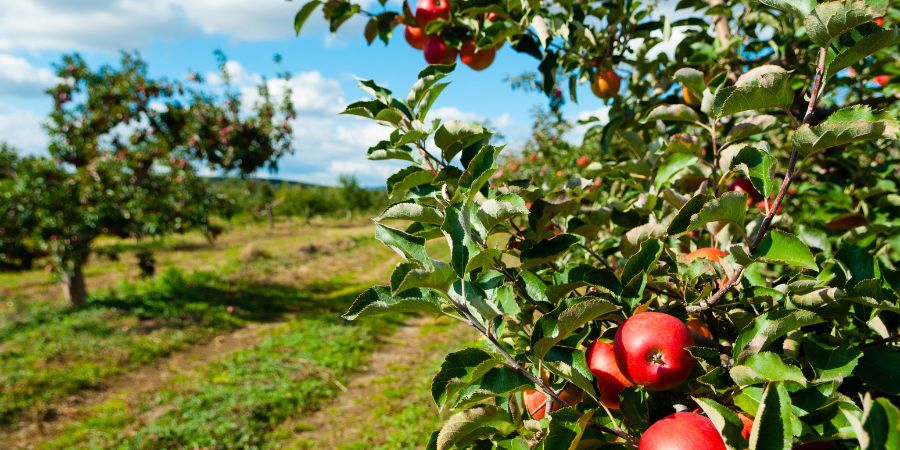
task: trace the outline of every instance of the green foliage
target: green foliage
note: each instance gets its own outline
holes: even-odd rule
[[[386,181],[392,204],[376,220],[376,238],[406,259],[396,269],[390,288],[378,286],[359,299],[347,315],[408,310],[439,312],[467,323],[484,335],[484,345],[449,355],[431,386],[438,407],[455,412],[432,437],[429,448],[577,448],[584,440],[613,446],[617,435],[632,446],[644,429],[678,405],[699,406],[721,432],[728,448],[783,449],[813,441],[888,442],[895,431],[887,421],[895,414],[893,380],[898,318],[897,162],[896,84],[888,79],[880,93],[870,82],[836,73],[851,65],[859,74],[897,73],[893,28],[879,30],[869,21],[894,9],[883,2],[828,2],[766,0],[762,2],[679,2],[693,17],[679,21],[647,19],[651,5],[635,2],[455,5],[449,20],[427,26],[454,46],[466,37],[486,42],[501,34],[515,50],[541,60],[536,72],[513,80],[517,87],[537,87],[549,95],[551,113],[537,113],[535,129],[522,154],[499,159],[502,149],[485,126],[458,122],[422,122],[454,66],[433,66],[423,71],[405,101],[369,80],[359,83],[372,98],[349,105],[345,112],[378,121],[392,130],[391,138],[372,147],[369,158],[401,160],[409,164]],[[690,351],[700,363],[687,382],[665,393],[633,388],[623,390],[621,411],[607,411],[599,405],[584,349],[594,339],[611,339],[623,320],[646,309],[706,323],[711,337]],[[581,144],[562,139],[571,128],[558,113],[564,82],[573,101],[579,84],[609,66],[629,75],[627,95],[613,96],[606,123],[590,118]],[[530,388],[554,396],[569,388],[584,391],[580,401],[550,398],[562,408],[538,422],[523,412],[521,392]],[[677,25],[685,36],[671,54],[649,52]],[[489,34],[481,18],[487,12],[498,12],[508,33]],[[741,437],[737,410],[754,417],[749,441]],[[427,244],[444,236],[450,258],[435,258]],[[323,11],[335,29],[351,9]],[[701,101],[679,98],[680,84]]]

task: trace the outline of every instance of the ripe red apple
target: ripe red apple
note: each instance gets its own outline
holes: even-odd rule
[[[536,154],[532,154],[529,156],[529,160],[532,162],[536,162],[537,160],[538,159]]]
[[[588,165],[590,161],[588,157],[586,155],[582,155],[577,158],[576,163],[579,167],[584,167]]]
[[[485,17],[487,21],[491,22],[495,22],[502,19],[502,18],[498,13],[492,12],[488,12]]]
[[[885,18],[882,16],[883,17],[878,17],[874,19],[873,20],[874,23],[880,27],[883,27],[885,22]]]
[[[424,29],[431,21],[439,19],[448,20],[450,16],[451,5],[449,0],[419,0],[416,7],[415,17],[420,27]]]
[[[428,37],[425,34],[423,29],[418,27],[405,26],[404,32],[404,36],[409,45],[417,49],[422,50]]]
[[[749,180],[741,178],[737,178],[729,185],[728,190],[731,191],[743,192],[748,194],[747,205],[751,206],[763,199],[762,195],[758,192]]]
[[[600,341],[595,341],[589,347],[586,354],[586,357],[589,369],[596,379],[596,383],[600,393],[600,401],[603,405],[612,410],[616,410],[620,409],[620,403],[619,394],[623,389],[633,385],[622,373],[617,364],[612,344]]]
[[[536,420],[540,420],[544,418],[546,414],[547,395],[542,392],[537,390],[525,390],[522,395],[525,407],[531,417]],[[573,385],[567,385],[559,394],[560,399],[573,406],[580,402],[582,398],[583,392]],[[557,411],[563,406],[551,400],[550,402],[550,411]]]
[[[714,343],[710,327],[706,322],[698,318],[692,317],[685,322],[685,325],[691,334],[692,338],[695,342],[703,343],[709,346]]]
[[[427,62],[432,65],[441,64],[448,65],[454,63],[457,55],[457,50],[447,45],[443,38],[439,36],[433,36],[427,38],[423,48],[424,57]]]
[[[598,187],[602,186],[602,180],[596,179],[592,183],[594,187]]]
[[[889,83],[890,79],[890,75],[883,74],[875,77],[874,80],[879,86],[883,87]]]
[[[460,52],[460,60],[465,64],[474,70],[478,71],[483,70],[490,66],[494,61],[496,53],[496,49],[492,48],[477,50],[475,42],[471,40],[463,42]]]
[[[645,431],[639,440],[639,450],[725,450],[726,446],[720,434],[710,419],[697,414],[685,412],[680,412],[668,416],[656,422]]]
[[[686,326],[674,316],[657,312],[644,312],[636,314],[625,321],[618,329],[614,341],[615,354],[619,367],[628,379],[635,384],[644,386],[647,390],[658,391],[671,389],[682,383],[689,375],[696,361],[685,348],[693,345],[693,340]]]

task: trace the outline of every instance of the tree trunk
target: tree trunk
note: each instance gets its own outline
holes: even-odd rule
[[[274,208],[271,204],[267,206],[266,210],[267,218],[268,216],[269,229],[274,229],[275,223],[274,212]]]
[[[65,270],[61,270],[61,285],[64,298],[74,306],[82,306],[86,303],[87,292],[82,267],[82,263],[77,261],[73,263],[71,273]]]

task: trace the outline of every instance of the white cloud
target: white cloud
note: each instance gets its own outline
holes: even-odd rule
[[[139,48],[148,46],[153,39],[161,36],[172,39],[196,33],[196,27],[189,24],[180,9],[170,0],[34,0],[27,1],[13,0],[0,0],[0,50],[33,51],[49,49],[66,51],[73,50],[98,50],[113,51],[124,48]]]
[[[41,125],[46,118],[27,110],[16,109],[0,104],[0,139],[25,154],[35,154],[46,153],[48,138]]]
[[[43,95],[43,91],[57,82],[57,78],[49,69],[43,68],[37,68],[33,66],[24,58],[4,54],[0,54],[0,94],[20,96],[30,96]]]
[[[293,22],[294,16],[303,3],[278,0],[183,0],[172,3],[181,7],[189,20],[199,25],[205,34],[221,34],[244,40],[261,40],[290,37],[293,33]]]

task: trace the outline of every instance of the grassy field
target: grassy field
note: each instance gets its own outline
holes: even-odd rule
[[[393,317],[349,323],[338,317],[359,292],[375,282],[384,282],[398,257],[372,239],[370,226],[295,226],[280,224],[277,228],[243,227],[231,230],[212,245],[191,234],[158,242],[104,242],[122,252],[118,262],[95,258],[87,271],[92,297],[85,308],[71,309],[58,300],[52,278],[44,271],[0,275],[0,289],[7,300],[0,311],[0,440],[6,448],[419,448],[438,421],[426,385],[444,353],[473,339],[448,322],[427,318]],[[148,246],[154,247],[159,272],[153,279],[139,280],[132,253]],[[414,351],[396,343],[420,340]],[[347,420],[354,424],[352,433],[345,433]],[[383,433],[390,418],[392,432]]]

